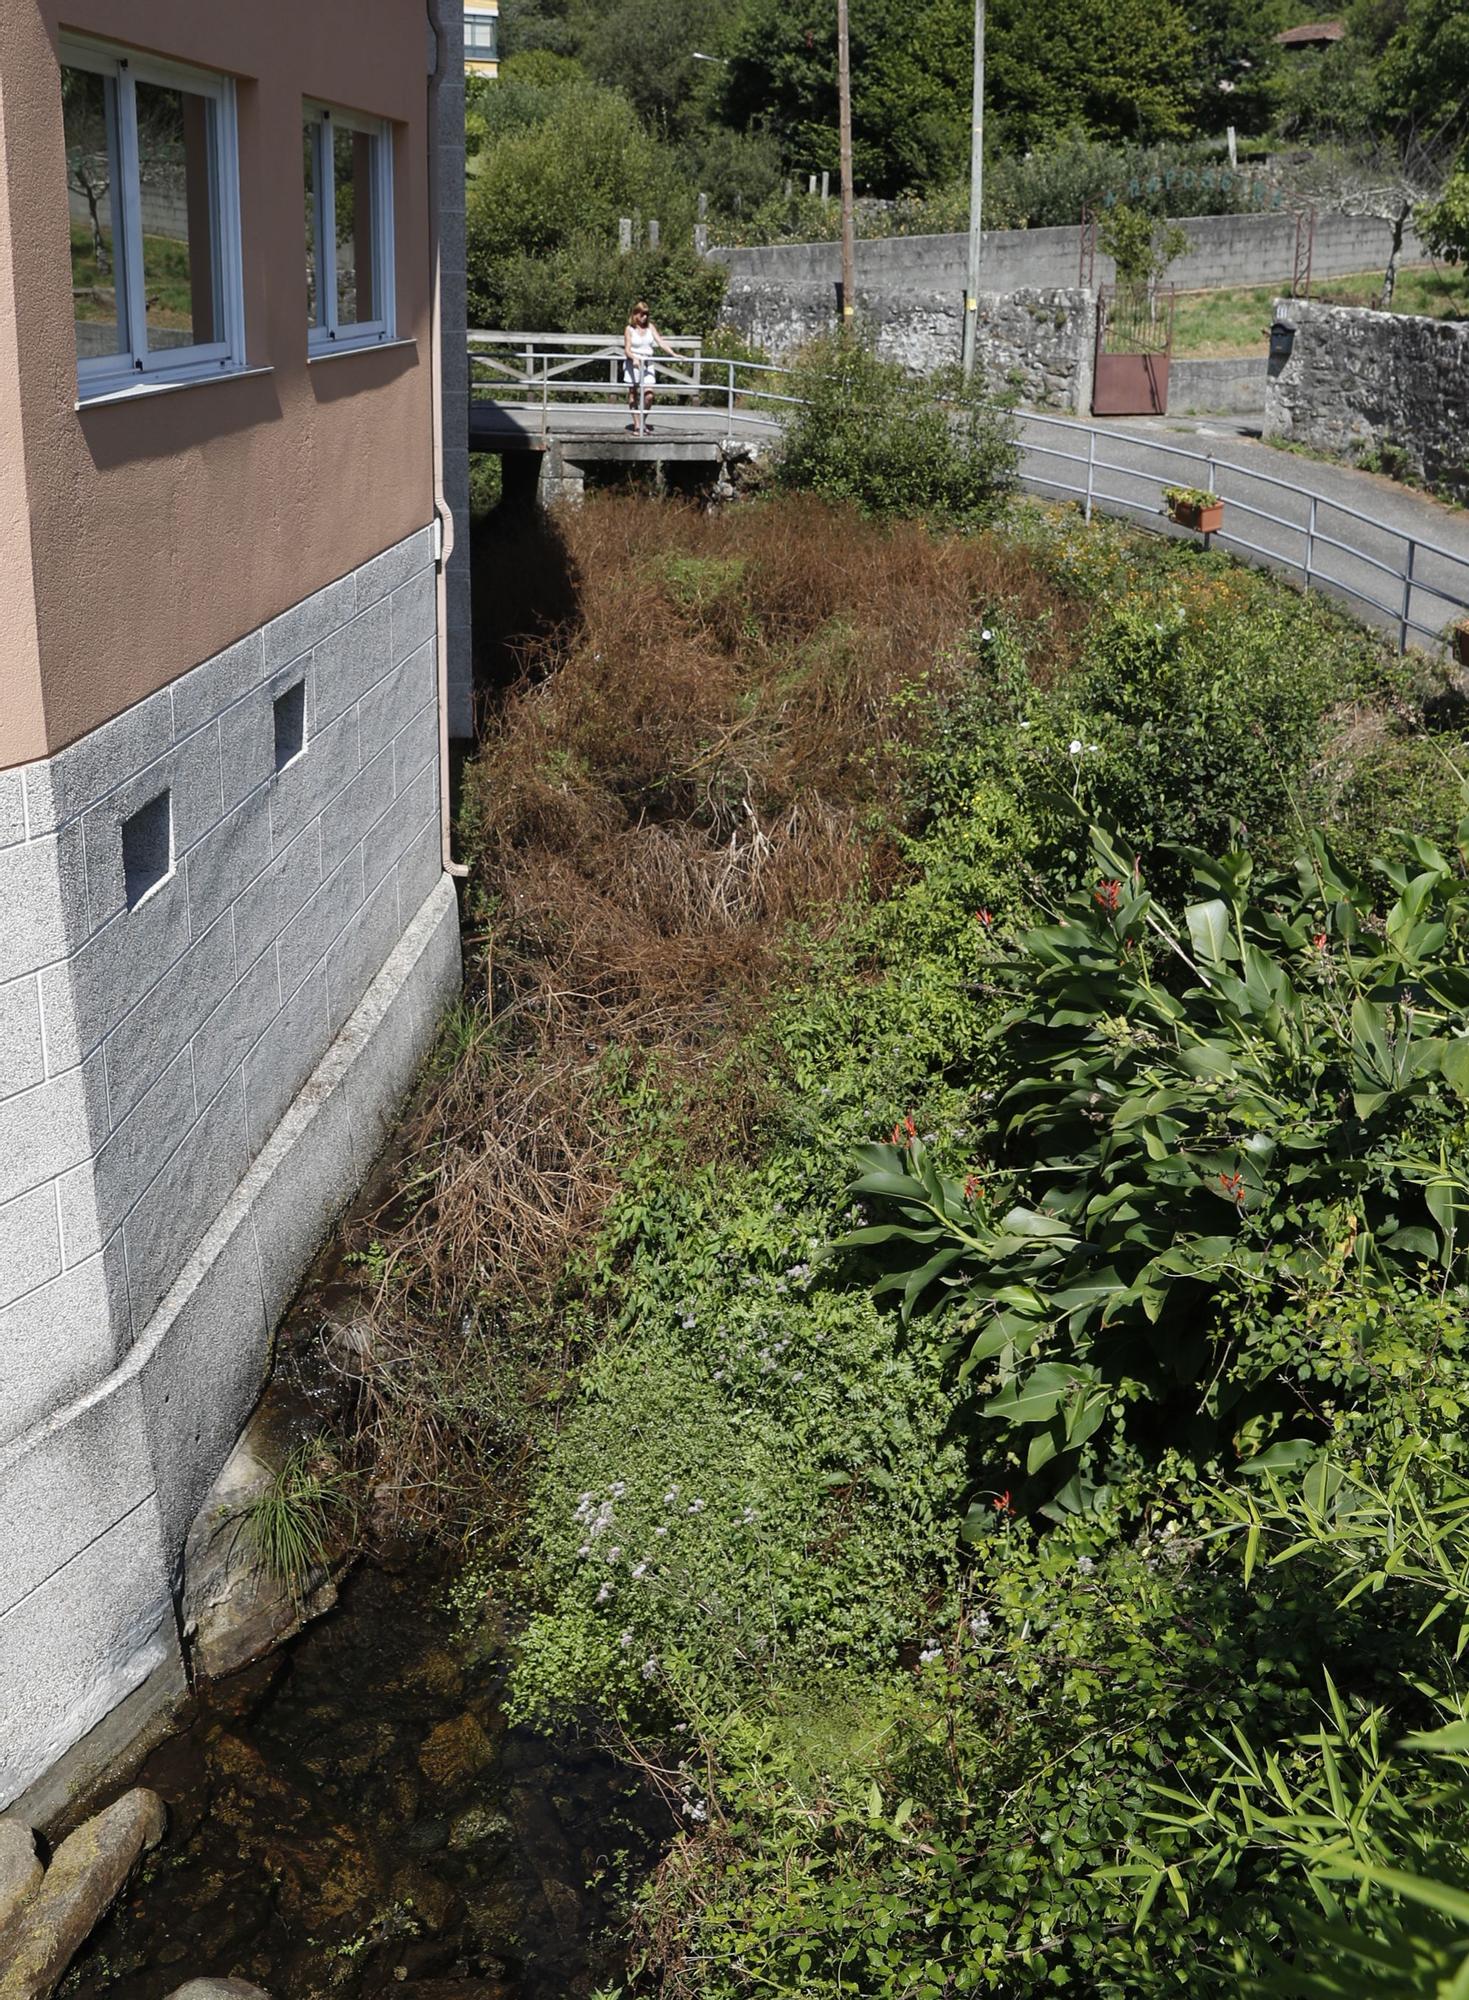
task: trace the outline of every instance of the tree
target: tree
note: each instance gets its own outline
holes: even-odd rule
[[[859,188],[885,195],[946,181],[958,174],[967,156],[973,20],[971,0],[918,0],[906,11],[894,11],[886,0],[853,0],[850,23],[855,179]],[[802,171],[838,170],[835,11],[826,0],[745,0],[731,36],[720,105],[725,122],[744,132],[765,124],[777,136],[788,165]]]
[[[994,0],[990,10],[989,55],[990,106],[998,133],[1013,151],[1040,147],[1074,128],[1100,138],[1153,142],[1185,135],[1193,126],[1197,99],[1195,47],[1188,20],[1178,0],[1095,0],[1082,19],[1067,9],[1034,6],[1031,0]]]
[[[1440,198],[1419,208],[1415,218],[1417,230],[1432,254],[1450,263],[1469,262],[1469,156],[1465,156],[1447,182]]]
[[[1190,242],[1186,231],[1176,223],[1166,222],[1142,210],[1121,203],[1104,214],[1099,233],[1100,249],[1114,260],[1119,285],[1145,291],[1151,301],[1162,276],[1172,262],[1187,251]]]
[[[720,65],[696,61],[694,52],[720,54],[735,11],[731,0],[583,0],[575,18],[578,57],[593,79],[621,91],[644,121],[677,136],[709,121]]]
[[[544,50],[563,55],[574,54],[576,37],[569,17],[568,0],[502,0],[501,11],[502,50],[506,56]]]
[[[1418,131],[1447,141],[1469,138],[1469,0],[1409,0],[1400,22],[1386,44],[1381,60],[1380,85],[1385,110],[1397,121],[1409,123]]]

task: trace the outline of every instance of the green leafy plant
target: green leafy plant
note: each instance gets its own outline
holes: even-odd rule
[[[1017,1000],[993,1036],[991,1157],[965,1179],[942,1172],[912,1127],[863,1152],[853,1193],[883,1215],[841,1240],[889,1264],[876,1289],[897,1294],[905,1316],[938,1301],[980,1417],[1023,1450],[1024,1472],[1050,1510],[1093,1507],[1105,1487],[1106,1425],[1147,1436],[1165,1413],[1206,1451],[1249,1442],[1284,1418],[1282,1403],[1233,1309],[1256,1328],[1284,1308],[1329,1296],[1348,1266],[1412,1286],[1429,1270],[1458,1275],[1464,1267],[1469,1170],[1463,1103],[1469,1096],[1469,1042],[1456,1031],[1469,994],[1464,870],[1426,839],[1403,836],[1399,856],[1378,865],[1397,897],[1383,913],[1372,885],[1340,869],[1316,838],[1291,873],[1257,882],[1247,854],[1189,857],[1206,895],[1175,920],[1146,890],[1136,858],[1094,827],[1095,883],[1059,923],[1030,930],[989,975]]]
[[[1123,203],[1104,213],[1097,237],[1102,251],[1114,259],[1119,285],[1153,290],[1170,265],[1190,248],[1187,232],[1176,223],[1164,222],[1148,211]]]
[[[1185,508],[1193,510],[1202,510],[1220,504],[1220,496],[1209,489],[1179,486],[1164,488],[1163,497],[1171,508]]]
[[[1421,1644],[1397,1706],[1356,1698],[1327,1672],[1318,1725],[1294,1742],[1263,1748],[1241,1727],[1217,1741],[1218,1756],[1189,1789],[1165,1788],[1151,1823],[1192,1848],[1185,1864],[1164,1866],[1146,1844],[1115,1873],[1143,1883],[1145,1912],[1160,1887],[1188,1900],[1188,1885],[1217,1875],[1246,1880],[1263,1862],[1297,1884],[1283,1911],[1289,1946],[1269,1956],[1243,1990],[1294,1996],[1354,1994],[1367,1974],[1382,2000],[1462,2000],[1469,1990],[1469,1689],[1461,1670],[1469,1633],[1469,1485],[1457,1475],[1435,1481],[1421,1462],[1406,1462],[1389,1484],[1346,1472],[1324,1453],[1290,1474],[1287,1454],[1278,1452],[1257,1462],[1254,1478],[1214,1496],[1225,1522],[1239,1527],[1245,1581],[1254,1575],[1271,1591],[1283,1569],[1310,1567],[1325,1575],[1342,1606],[1370,1598],[1394,1601]],[[1404,1730],[1404,1709],[1432,1725]]]
[[[1011,424],[987,405],[977,384],[965,398],[948,399],[944,381],[919,381],[895,364],[880,360],[866,344],[843,332],[810,344],[791,371],[787,390],[800,404],[787,422],[776,462],[776,480],[784,487],[855,503],[868,514],[926,514],[967,522],[992,516],[1015,482],[1017,458]]]
[[[296,1444],[263,1490],[248,1505],[241,1520],[264,1572],[299,1598],[312,1576],[326,1565],[332,1545],[349,1522],[352,1508],[349,1476],[332,1456],[329,1440],[319,1436]]]

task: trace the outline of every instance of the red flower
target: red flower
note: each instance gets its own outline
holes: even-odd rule
[[[892,1129],[891,1143],[895,1145],[910,1145],[917,1137],[917,1129],[911,1114],[906,1114],[903,1119],[896,1123]]]
[[[1006,1489],[1001,1495],[996,1498],[992,1504],[997,1513],[1013,1514],[1014,1510],[1012,1504],[1010,1491]]]
[[[975,921],[983,927],[988,928],[993,925],[993,917],[991,912],[987,907],[979,910],[976,914]]]
[[[1108,915],[1116,915],[1120,904],[1121,882],[1115,878],[1108,878],[1100,881],[1094,893],[1094,902]]]
[[[1321,951],[1325,949],[1327,942],[1327,934],[1324,930],[1313,935],[1311,942],[1314,950]]]
[[[966,1178],[963,1188],[963,1196],[965,1201],[971,1203],[983,1195],[983,1189],[979,1174],[971,1172]]]
[[[1240,1206],[1244,1205],[1245,1195],[1242,1174],[1237,1172],[1233,1174],[1221,1172],[1218,1177],[1222,1189]]]

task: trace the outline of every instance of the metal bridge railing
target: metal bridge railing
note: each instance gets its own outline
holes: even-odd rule
[[[1308,486],[1233,460],[1070,418],[1013,410],[1022,485],[1045,496],[1076,500],[1087,521],[1097,509],[1152,526],[1165,510],[1162,494],[1171,485],[1203,485],[1226,501],[1224,529],[1205,540],[1330,594],[1394,633],[1400,652],[1418,639],[1438,647],[1449,624],[1469,611],[1469,557]],[[545,436],[552,407],[623,397],[621,337],[470,333],[471,391],[538,411]],[[722,417],[725,435],[771,435],[785,410],[803,405],[780,366],[705,354],[701,341],[670,340],[680,353],[678,366],[659,355],[657,393]]]

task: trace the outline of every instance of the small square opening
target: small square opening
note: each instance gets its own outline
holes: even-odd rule
[[[129,909],[134,908],[173,872],[171,794],[166,789],[124,821],[121,832],[126,902]]]
[[[305,683],[302,679],[286,689],[274,701],[274,753],[275,771],[280,772],[303,752],[305,745]]]

